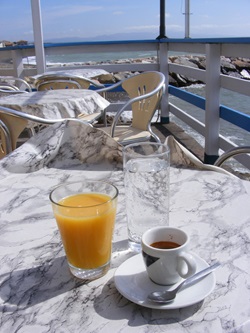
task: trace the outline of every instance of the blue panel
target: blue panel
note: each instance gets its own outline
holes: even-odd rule
[[[221,118],[243,129],[249,132],[250,132],[250,115],[248,115],[225,106],[220,106],[220,118]]]
[[[171,85],[169,85],[169,93],[185,101],[202,109],[205,110],[205,98],[192,93],[191,93],[179,88],[177,88]]]
[[[111,90],[107,91],[107,93],[112,92],[122,92],[126,91],[121,87],[123,86],[119,86]],[[101,88],[97,87],[91,85],[89,88],[91,90],[97,90]],[[112,86],[112,84],[106,84],[103,86],[108,87]]]
[[[229,122],[249,132],[250,132],[250,115],[248,115],[225,106],[221,105],[220,108],[220,118]],[[196,95],[179,88],[169,85],[168,89],[169,93],[183,100],[204,110],[205,110],[206,99],[202,97]]]
[[[134,44],[157,43],[184,43],[188,44],[197,43],[207,44],[212,43],[229,44],[227,43],[240,44],[250,44],[250,37],[230,37],[228,38],[173,38],[175,39],[169,38],[158,39],[140,40],[124,40],[108,41],[82,42],[60,43],[44,43],[44,48],[61,47],[65,47],[84,45],[105,45]],[[26,49],[30,49],[34,48],[34,44],[30,44],[28,45],[19,45],[11,46],[3,48],[0,48],[0,52],[6,50]]]

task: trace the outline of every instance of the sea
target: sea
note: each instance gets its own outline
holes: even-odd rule
[[[144,52],[136,51],[131,51],[129,52],[121,52],[111,53],[107,52],[99,54],[100,53],[92,53],[49,55],[46,59],[47,65],[54,66],[63,66],[68,65],[75,66],[79,66],[84,63],[91,62],[110,62],[115,60],[126,59],[146,58],[156,56],[158,54],[154,51],[142,51]],[[224,105],[231,108],[246,114],[250,115],[250,96],[240,94],[222,88],[220,95],[220,104]],[[239,128],[223,120],[220,120],[220,133],[227,138],[238,145],[250,145],[250,133],[247,131]],[[192,116],[204,123],[205,118],[205,111],[194,106],[173,96],[170,96],[170,102],[183,109]],[[202,136],[180,120],[172,115],[170,119],[172,121],[183,128],[186,132],[196,139],[204,147],[204,137]],[[197,84],[182,88],[190,92],[205,97],[205,86],[202,84]],[[35,64],[35,57],[30,57],[23,60],[28,64]],[[184,53],[169,52],[169,56],[174,55],[180,55]]]

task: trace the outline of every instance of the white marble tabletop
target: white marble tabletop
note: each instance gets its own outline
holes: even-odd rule
[[[215,260],[221,261],[222,265],[216,272],[216,286],[212,293],[201,302],[187,307],[173,310],[163,310],[146,308],[131,302],[122,296],[117,290],[114,283],[114,274],[117,267],[135,254],[128,250],[122,166],[121,161],[121,147],[103,132],[80,122],[69,121],[46,128],[0,162],[0,320],[0,332],[40,333],[51,332],[61,333],[84,332],[111,332],[196,333],[207,332],[250,333],[250,204],[250,183],[239,179],[226,173],[217,172],[218,168],[209,167],[199,170],[200,164],[192,161],[177,148],[173,155],[175,164],[171,166],[170,177],[171,181],[170,196],[170,225],[183,228],[191,237],[191,250],[203,259],[209,264]],[[119,188],[118,209],[113,244],[112,267],[104,277],[91,282],[79,281],[70,275],[54,217],[48,196],[52,188],[61,182],[81,180],[85,177],[93,179],[107,179]]]
[[[95,91],[83,89],[62,89],[58,90],[55,90],[32,92],[25,94],[20,94],[8,96],[0,98],[0,105],[6,107],[25,112],[39,117],[56,119],[54,118],[63,118],[76,117],[80,114],[90,114],[104,110],[110,103],[108,101]]]
[[[40,78],[44,75],[50,74],[52,75],[60,73],[60,74],[67,75],[67,74],[81,76],[85,78],[93,79],[96,78],[100,77],[102,75],[106,75],[110,73],[105,70],[96,68],[83,68],[67,69],[67,67],[65,67],[61,70],[56,71],[50,70],[48,71],[43,74],[39,74],[32,77],[32,79],[36,79]]]

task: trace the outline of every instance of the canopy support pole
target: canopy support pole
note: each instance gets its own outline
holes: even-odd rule
[[[160,22],[159,33],[160,33],[158,37],[155,39],[158,39],[167,38],[165,30],[165,0],[160,0]]]
[[[37,73],[40,74],[44,73],[46,70],[45,54],[44,50],[43,37],[42,24],[41,15],[40,0],[30,0],[31,2],[32,15],[33,27],[34,39],[35,49],[36,61]]]

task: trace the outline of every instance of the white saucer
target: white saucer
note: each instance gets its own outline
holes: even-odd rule
[[[175,299],[173,302],[163,305],[151,302],[147,300],[147,296],[150,292],[170,289],[174,289],[175,285],[169,286],[163,286],[153,283],[149,278],[145,269],[143,259],[141,253],[130,258],[118,267],[114,275],[114,279],[117,290],[127,299],[139,305],[150,308],[161,309],[175,309],[189,306],[201,301],[211,293],[215,287],[216,281],[214,272],[213,272],[195,284],[178,292]],[[205,261],[195,254],[192,253],[196,260],[197,264],[197,272],[209,266]],[[176,285],[178,285],[179,281]]]

